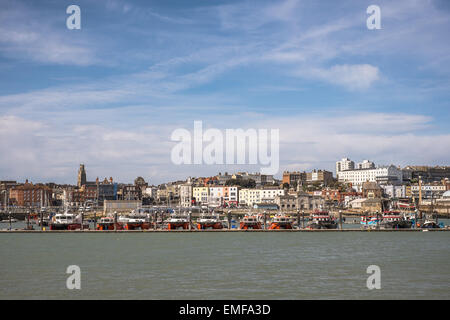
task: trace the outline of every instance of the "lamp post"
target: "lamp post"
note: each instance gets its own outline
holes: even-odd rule
[[[192,212],[193,211],[189,210],[189,230],[193,229],[192,228]]]
[[[303,209],[302,211],[302,228],[303,230],[305,226],[304,225],[305,221],[304,220],[304,213],[305,213]]]

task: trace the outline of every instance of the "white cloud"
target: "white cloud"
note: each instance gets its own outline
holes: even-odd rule
[[[339,85],[351,90],[368,89],[376,81],[380,79],[380,73],[378,68],[369,64],[361,64],[357,65],[336,65],[327,69],[322,69],[318,68],[309,70],[305,73],[315,78],[321,79],[330,83]]]

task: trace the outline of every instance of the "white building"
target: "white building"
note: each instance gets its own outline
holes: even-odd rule
[[[432,183],[428,184],[425,184],[421,185],[422,192],[422,197],[425,198],[430,198],[432,197],[437,198],[441,196],[445,191],[446,193],[446,185],[437,183],[431,184]],[[419,186],[420,185],[416,184],[415,185],[411,185],[411,192],[413,197],[418,197],[419,195]]]
[[[239,187],[237,186],[228,186],[224,187],[224,194],[223,203],[228,206],[237,206],[238,204],[239,198]]]
[[[383,188],[385,194],[390,198],[405,198],[406,196],[406,186],[404,185],[384,185],[380,186]]]
[[[351,170],[355,169],[355,163],[348,158],[343,158],[341,161],[337,161],[336,164],[336,174],[337,176],[339,172],[347,170]]]
[[[190,207],[192,204],[193,193],[193,189],[191,184],[180,185],[180,205],[183,207]]]
[[[224,187],[209,187],[209,197],[208,202],[209,206],[217,207],[222,205],[224,200]]]
[[[338,172],[337,175],[339,182],[347,183],[351,183],[353,188],[355,188],[359,193],[362,189],[362,184],[367,181],[371,182],[375,182],[381,185],[389,183],[393,183],[397,184],[402,183],[403,179],[403,175],[401,170],[393,165],[388,166],[381,166],[377,168],[371,169],[364,169],[346,170]]]
[[[239,190],[239,204],[243,205],[252,206],[255,204],[260,203],[274,202],[275,198],[278,196],[284,196],[284,189],[272,188],[264,188],[262,189],[243,189]]]
[[[374,162],[372,162],[368,160],[363,160],[363,162],[357,164],[357,169],[374,169],[375,167],[375,166]]]
[[[157,197],[157,192],[158,188],[154,186],[150,186],[145,189],[144,194],[152,198],[156,199]]]

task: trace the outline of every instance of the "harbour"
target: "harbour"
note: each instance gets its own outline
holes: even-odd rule
[[[38,234],[34,232],[1,234],[1,256],[0,299],[250,299],[448,299],[450,292],[450,245],[450,234],[446,232],[342,232],[330,231],[286,232],[281,231],[211,232],[152,232],[128,231],[106,232],[84,231],[55,231]],[[66,267],[76,264],[81,268],[81,290],[68,290],[66,286]],[[381,268],[381,290],[370,290],[366,287],[367,267],[375,264]]]

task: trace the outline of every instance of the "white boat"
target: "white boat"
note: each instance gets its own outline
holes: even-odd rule
[[[77,215],[66,211],[66,212],[59,214],[61,213],[59,213],[54,216],[53,217],[50,222],[50,230],[75,230],[80,229],[83,227],[83,229],[88,229],[89,225],[87,221],[83,221],[83,225],[82,224],[82,220],[81,215]]]

